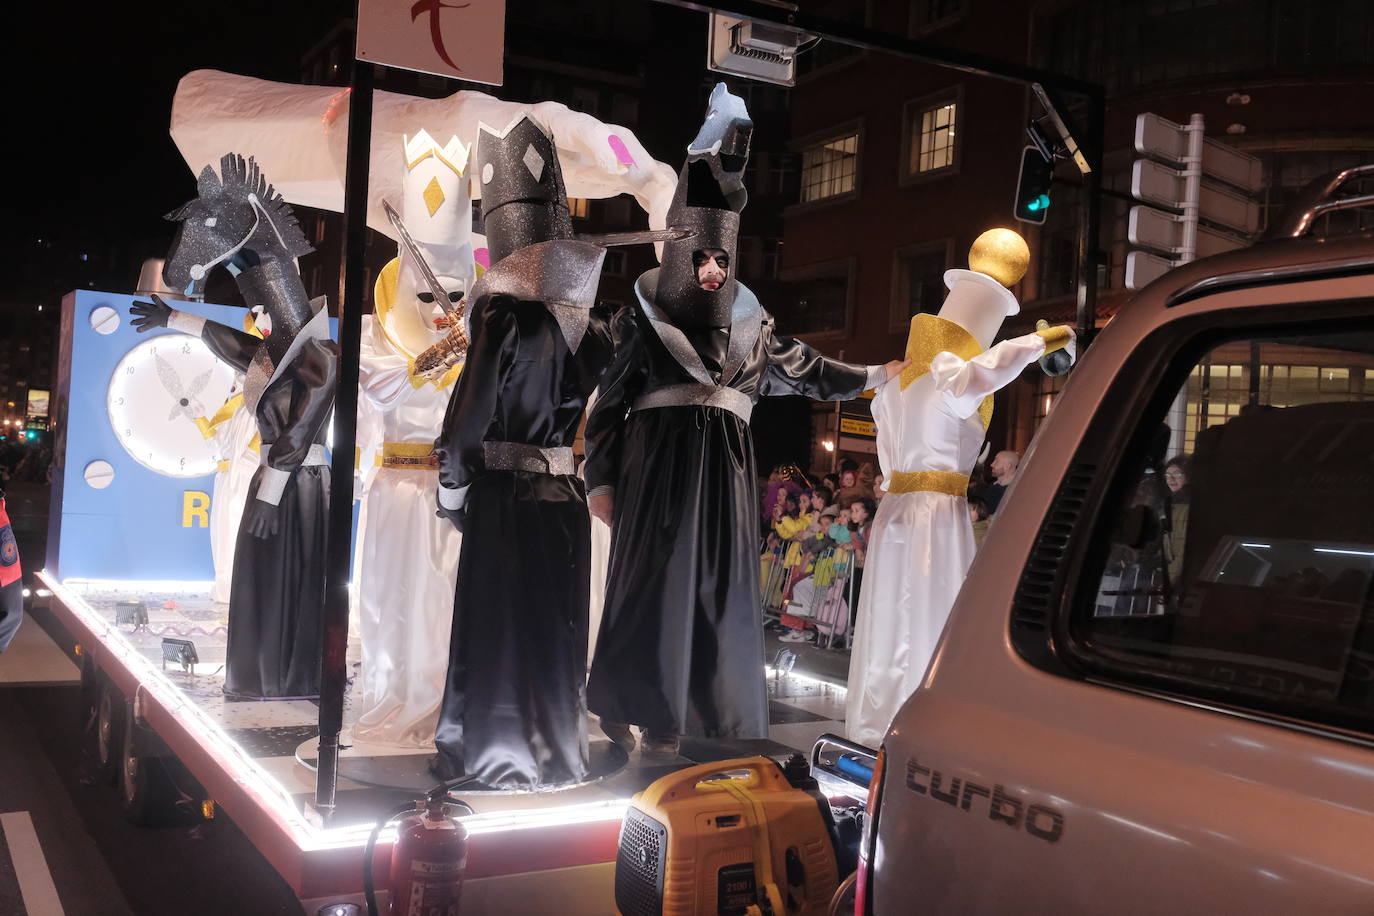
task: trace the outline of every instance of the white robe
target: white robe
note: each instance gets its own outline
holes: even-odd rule
[[[456,576],[461,540],[451,523],[436,516],[437,469],[380,467],[376,471],[363,497],[356,576],[359,592],[362,667],[361,714],[353,730],[353,739],[360,743],[432,749],[447,665]],[[440,429],[453,385],[440,388],[428,380],[416,388],[410,374],[410,359],[389,341],[374,318],[367,317],[363,328],[360,369],[361,398],[380,414],[383,442],[431,447]],[[375,463],[374,455],[363,454],[361,461]]]
[[[922,680],[976,550],[966,497],[934,492],[889,493],[882,498],[868,538],[848,683],[845,730],[852,740],[878,748],[898,710]],[[967,361],[947,351],[933,357],[930,370],[903,389],[896,378],[879,389],[872,405],[884,490],[888,488],[895,472],[945,471],[968,475],[973,469],[986,432],[978,410],[984,398],[1011,382],[1046,350],[1043,338],[1034,333],[1002,342]]]
[[[591,520],[591,552],[590,575],[588,648],[587,660],[589,667],[595,653],[595,647],[603,612],[610,553],[611,536],[610,527],[594,516]]]
[[[260,463],[259,452],[253,445],[258,433],[255,415],[241,404],[228,419],[217,426],[213,434],[213,446],[220,464],[213,481],[210,514],[210,537],[215,579],[211,596],[214,603],[228,604],[230,597],[235,549],[241,519],[246,503],[249,486]]]

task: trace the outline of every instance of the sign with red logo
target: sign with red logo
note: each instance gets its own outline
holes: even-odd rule
[[[464,80],[494,85],[503,84],[505,0],[359,0],[356,56],[358,60]]]

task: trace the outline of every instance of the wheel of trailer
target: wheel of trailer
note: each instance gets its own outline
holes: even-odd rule
[[[99,779],[109,785],[117,785],[120,776],[124,747],[124,737],[128,705],[116,686],[107,679],[102,679],[98,688],[92,728],[93,734],[93,751]]]
[[[157,826],[174,823],[181,819],[177,806],[180,794],[172,780],[162,759],[155,756],[142,756],[138,739],[139,727],[134,720],[133,705],[126,703],[124,709],[121,750],[119,757],[119,786],[125,818],[131,823],[142,826]]]

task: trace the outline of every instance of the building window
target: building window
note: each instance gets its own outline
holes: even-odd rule
[[[606,253],[603,265],[603,273],[613,276],[624,276],[626,271],[626,254],[623,250],[609,249]]]
[[[785,335],[794,335],[847,331],[853,288],[853,259],[841,261],[784,270],[781,278],[786,284],[774,310],[778,332]]]
[[[570,214],[574,219],[587,219],[589,215],[589,200],[585,198],[569,198],[568,202]]]
[[[314,242],[319,243],[324,240],[326,233],[326,219],[322,214],[316,218],[315,225]]]
[[[855,132],[806,146],[802,151],[801,202],[808,203],[852,194],[856,191],[857,179],[859,134]]]
[[[952,95],[947,93],[939,97],[916,100],[907,103],[904,112],[904,177],[908,178],[936,173],[946,170],[954,171],[957,164],[957,130],[960,106],[957,93]]]
[[[944,300],[945,289],[943,275],[950,261],[951,242],[947,239],[936,242],[907,246],[897,250],[895,260],[895,274],[892,322],[894,330],[904,330],[911,317],[920,313],[936,314]]]
[[[954,23],[962,19],[964,8],[963,0],[912,0],[910,8],[910,34],[915,35],[922,34]]]

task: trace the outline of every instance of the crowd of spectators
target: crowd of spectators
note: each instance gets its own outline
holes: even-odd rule
[[[814,641],[823,636],[827,645],[848,634],[861,588],[868,537],[883,491],[875,465],[845,459],[834,473],[805,474],[794,466],[776,467],[762,487],[761,522],[761,587],[763,608],[771,626],[774,616],[786,642]],[[1014,451],[997,452],[990,463],[979,465],[971,479],[968,494],[970,519],[977,543],[981,545],[992,517],[1002,507],[1003,495],[1015,477],[1021,457]]]
[[[846,635],[851,622],[849,608],[857,601],[869,531],[881,492],[875,485],[876,475],[873,465],[845,461],[835,473],[807,475],[794,467],[776,467],[764,487],[761,517],[761,579],[764,607],[777,612],[784,642],[812,641],[820,634],[832,639]]]

